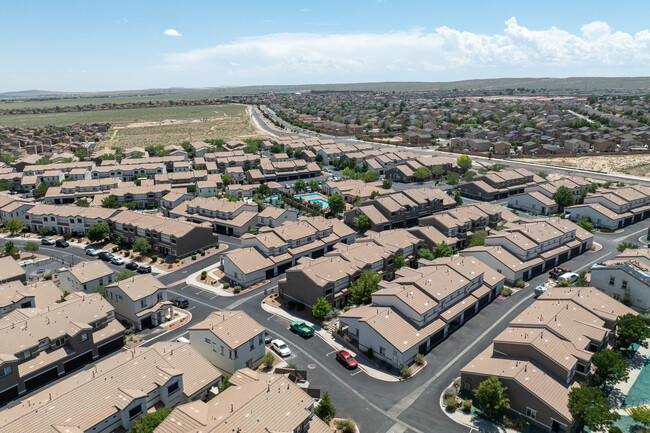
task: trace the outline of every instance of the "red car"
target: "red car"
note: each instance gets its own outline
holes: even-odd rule
[[[359,365],[354,357],[350,355],[350,353],[344,350],[341,350],[336,352],[336,357],[337,361],[338,361],[347,368],[349,369],[353,369],[357,367]]]

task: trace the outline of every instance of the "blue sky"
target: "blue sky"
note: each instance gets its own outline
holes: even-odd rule
[[[0,92],[33,89],[72,91],[91,91],[170,87],[202,87],[226,85],[287,84],[385,81],[448,81],[464,79],[533,76],[647,76],[650,68],[650,23],[647,19],[647,4],[640,1],[489,1],[454,2],[393,0],[303,1],[61,1],[4,2],[2,9],[3,24],[0,28],[0,56],[8,64],[0,68]]]

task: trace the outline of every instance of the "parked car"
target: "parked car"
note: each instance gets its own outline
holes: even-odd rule
[[[564,274],[567,273],[571,272],[569,268],[558,266],[551,270],[549,273],[550,278],[555,279]]]
[[[172,300],[172,304],[177,307],[179,308],[183,308],[184,309],[189,307],[189,302],[186,298],[182,297],[176,297],[176,298]]]
[[[186,337],[178,337],[176,340],[176,342],[183,343],[190,343],[190,339]]]
[[[135,261],[131,261],[126,264],[125,268],[131,270],[136,270],[140,267],[139,266]]]
[[[122,257],[116,256],[115,255],[111,258],[111,262],[114,264],[118,265],[122,265],[126,262],[125,261]]]
[[[336,352],[336,360],[338,361],[348,369],[352,369],[357,368],[358,364],[355,358],[348,352],[344,350],[340,350]]]
[[[137,270],[138,273],[151,273],[151,266],[147,265],[140,265]]]
[[[56,242],[53,240],[49,238],[43,238],[41,241],[41,245],[55,245]]]
[[[291,330],[304,338],[307,338],[313,336],[315,331],[314,328],[308,325],[303,321],[295,321],[290,323],[290,328]]]
[[[91,247],[86,247],[85,249],[85,253],[90,256],[97,256],[100,252],[101,251]]]
[[[284,357],[290,356],[291,352],[288,346],[282,340],[278,339],[275,339],[271,341],[271,348],[281,356]]]
[[[569,283],[574,283],[579,277],[578,273],[568,272],[559,276],[557,279],[558,282],[567,281],[571,282]]]
[[[58,239],[60,240],[56,240],[55,245],[57,247],[64,248],[69,246],[69,243],[66,241],[62,239]]]
[[[105,251],[100,251],[97,256],[98,256],[99,259],[106,261],[111,261],[113,257],[113,254],[109,252]]]
[[[271,337],[272,336],[265,331],[264,334],[264,338],[265,344],[270,344],[273,338]]]

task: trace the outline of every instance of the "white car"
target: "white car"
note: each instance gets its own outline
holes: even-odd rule
[[[123,258],[118,256],[113,256],[111,260],[112,263],[118,265],[123,265],[125,262]]]
[[[178,337],[176,340],[176,342],[183,343],[190,343],[190,339],[186,337]]]
[[[102,251],[91,247],[86,247],[85,251],[87,255],[94,256],[96,256]]]
[[[288,346],[281,340],[279,339],[275,339],[271,341],[271,346],[273,350],[277,352],[280,356],[285,357],[290,356],[291,352]]]

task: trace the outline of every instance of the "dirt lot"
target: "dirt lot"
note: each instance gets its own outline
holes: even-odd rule
[[[600,171],[604,173],[621,174],[625,174],[637,176],[650,176],[650,154],[644,154],[642,155],[622,155],[583,157],[540,158],[520,159],[517,160],[540,164],[544,164]]]

